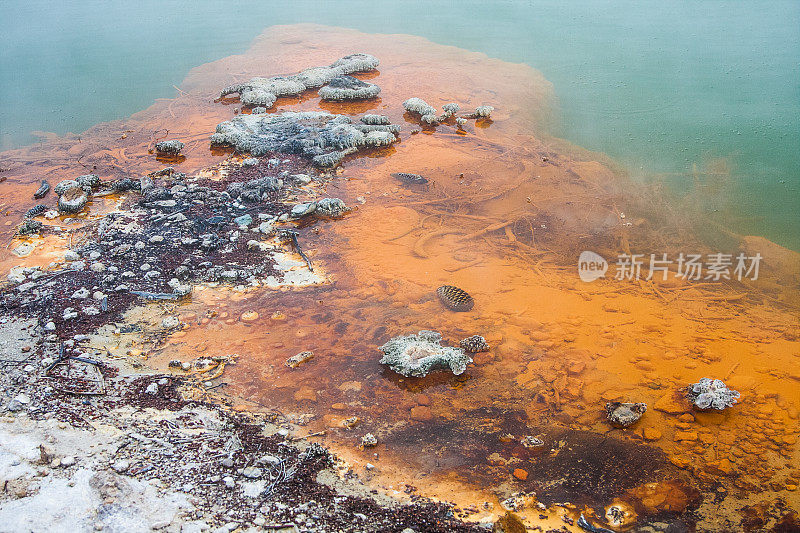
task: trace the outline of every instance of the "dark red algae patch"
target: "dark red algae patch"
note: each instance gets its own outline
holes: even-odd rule
[[[241,217],[249,218],[249,227],[258,227],[264,220],[273,220],[288,210],[292,196],[300,191],[290,176],[312,172],[307,161],[295,155],[270,154],[250,166],[228,163],[219,180],[189,177],[170,168],[149,174],[138,180],[123,179],[101,185],[116,191],[129,191],[121,212],[109,214],[96,221],[88,222],[73,235],[71,256],[61,270],[43,273],[30,270],[22,281],[2,289],[1,311],[18,316],[39,318],[41,326],[52,321],[55,334],[64,339],[76,334],[92,331],[103,325],[120,319],[123,312],[137,303],[149,300],[178,300],[198,282],[225,282],[241,284],[276,274],[269,253],[248,245],[248,240],[262,236],[241,231]],[[54,231],[45,226],[43,232]]]
[[[183,400],[179,387],[185,380],[172,376],[160,376],[145,376],[133,379],[127,386],[122,398],[126,405],[132,405],[144,408],[153,408],[173,411],[182,409],[188,405],[196,405],[196,402]],[[148,392],[148,388],[155,383],[157,387],[157,393]]]
[[[335,457],[323,447],[312,443],[293,461],[286,465],[293,473],[281,483],[267,489],[263,496],[265,500],[264,506],[269,507],[271,520],[284,520],[288,523],[296,521],[297,510],[311,503],[315,514],[322,515],[321,523],[327,528],[340,528],[347,531],[380,532],[402,532],[408,526],[420,532],[441,533],[479,532],[485,529],[455,519],[450,506],[423,500],[410,505],[399,505],[388,508],[380,506],[372,499],[356,497],[341,497],[331,488],[316,481],[319,472],[334,466]],[[243,419],[232,420],[242,447],[233,457],[233,468],[248,466],[256,454],[272,454],[276,457],[284,456],[287,450],[283,440],[274,436],[264,437],[260,426],[248,423]],[[270,501],[279,501],[283,505],[271,506]]]
[[[513,468],[524,468],[528,473],[527,481],[515,481],[520,491],[536,493],[537,500],[547,505],[568,502],[601,508],[613,498],[645,483],[675,478],[678,473],[660,449],[607,435],[558,427],[528,427],[524,411],[501,411],[483,408],[463,413],[451,421],[419,422],[387,434],[382,439],[390,448],[414,445],[418,451],[414,458],[421,468],[432,466],[454,469],[455,474],[469,472],[470,481],[492,486],[507,481]],[[542,442],[541,446],[524,446],[521,441],[525,436],[534,436]],[[495,461],[488,458],[496,453]]]

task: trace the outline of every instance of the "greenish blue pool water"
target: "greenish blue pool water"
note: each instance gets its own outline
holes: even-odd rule
[[[124,117],[149,105],[155,98],[175,96],[174,88],[194,66],[245,50],[252,39],[269,25],[308,22],[350,27],[369,32],[414,34],[510,61],[527,63],[540,70],[554,85],[559,102],[559,118],[552,132],[586,148],[607,153],[625,165],[635,178],[664,181],[677,194],[691,194],[692,166],[726,170],[708,183],[701,201],[715,218],[738,232],[761,235],[800,251],[800,1],[615,2],[596,1],[466,2],[377,1],[301,2],[188,2],[80,3],[1,0],[0,23],[0,150],[37,142],[31,131],[80,132],[95,123]]]

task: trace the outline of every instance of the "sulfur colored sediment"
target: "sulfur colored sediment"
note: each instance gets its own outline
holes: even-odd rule
[[[798,510],[799,458],[797,445],[800,372],[796,255],[762,240],[725,234],[709,245],[692,232],[685,218],[702,213],[676,213],[649,192],[628,182],[605,158],[547,137],[538,125],[547,119],[554,97],[551,86],[533,69],[409,36],[377,35],[310,25],[268,29],[248,52],[193,69],[175,100],[160,102],[125,121],[99,125],[81,135],[49,140],[41,145],[1,154],[4,237],[9,237],[43,178],[53,183],[91,171],[106,179],[140,175],[163,167],[148,150],[161,138],[181,138],[186,144],[178,170],[192,174],[228,156],[209,148],[209,135],[238,108],[236,100],[212,101],[222,87],[257,76],[290,73],[361,50],[381,58],[379,73],[357,76],[380,84],[380,99],[354,103],[320,102],[314,91],[276,101],[275,110],[321,110],[348,114],[379,113],[404,126],[399,143],[344,162],[335,194],[358,209],[341,220],[322,223],[303,240],[307,253],[329,273],[332,283],[300,291],[235,293],[223,288],[200,290],[182,310],[185,329],[171,336],[151,361],[166,368],[167,361],[236,353],[238,363],[225,369],[226,392],[251,408],[277,409],[299,423],[299,435],[325,430],[324,442],[352,462],[363,476],[389,491],[411,490],[476,508],[471,517],[503,514],[498,503],[516,492],[533,491],[540,502],[588,505],[597,511],[617,500],[635,507],[642,522],[650,516],[682,517],[707,527],[739,528],[741,506],[781,500]],[[577,255],[584,249],[604,254],[718,251],[714,245],[760,252],[769,258],[759,282],[685,282],[671,274],[667,280],[581,282],[577,274]],[[392,337],[425,329],[439,331],[452,346],[471,334],[484,335],[491,347],[461,377],[437,372],[425,378],[403,378],[379,365],[379,347]],[[469,121],[462,135],[453,124],[431,128],[404,112],[400,103],[414,95],[437,107],[455,101],[468,110],[487,103],[495,107],[491,120]],[[719,377],[743,395],[739,404],[723,412],[693,412],[680,389],[705,376]],[[612,429],[604,418],[607,401],[647,402],[647,413],[630,429]],[[69,239],[49,237],[24,260],[2,251],[0,267],[47,263]],[[457,314],[442,307],[434,291],[443,284],[465,289],[476,300],[472,311]],[[396,171],[424,175],[430,183],[408,186],[391,177]],[[284,365],[287,358],[308,349],[315,357],[294,369]],[[98,200],[90,207],[92,215],[115,208],[113,200]],[[367,431],[379,437],[377,448],[357,448]],[[520,440],[536,435],[545,446],[527,448]],[[529,497],[525,519],[538,521]],[[717,503],[721,485],[727,497]],[[358,416],[358,425],[342,423]]]

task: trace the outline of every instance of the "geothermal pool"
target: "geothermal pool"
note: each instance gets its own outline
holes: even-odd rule
[[[145,331],[156,329],[162,314],[177,315],[182,327],[165,335],[115,335],[105,329],[93,346],[170,373],[169,361],[235,355],[235,362],[198,393],[241,409],[276,413],[301,436],[315,434],[376,488],[394,494],[415,493],[456,503],[460,516],[473,520],[500,515],[513,506],[529,525],[552,524],[579,529],[556,518],[586,514],[599,526],[626,529],[656,522],[682,524],[705,531],[740,528],[747,517],[780,508],[799,509],[800,341],[797,319],[800,264],[797,253],[758,236],[748,236],[709,220],[702,202],[686,202],[635,178],[609,156],[574,145],[543,129],[557,99],[553,86],[537,69],[407,35],[386,35],[305,24],[268,28],[245,53],[193,68],[173,99],[158,102],[131,117],[0,154],[3,236],[12,242],[0,257],[4,272],[17,265],[47,265],[81,242],[80,226],[119,207],[117,195],[93,201],[86,217],[48,221],[70,231],[41,238],[12,236],[43,176],[52,184],[90,171],[106,179],[142,175],[163,167],[149,151],[159,138],[180,138],[186,145],[176,169],[190,176],[243,156],[209,147],[216,124],[252,110],[233,98],[218,99],[220,89],[255,77],[293,73],[359,51],[380,58],[378,70],[355,75],[382,88],[379,97],[354,103],[323,102],[314,90],[280,99],[269,112],[320,110],[357,117],[367,113],[383,114],[402,126],[398,143],[349,156],[332,172],[325,191],[355,208],[340,220],[291,223],[322,282],[310,286],[280,289],[212,283],[196,286],[187,302],[149,305],[159,319],[132,312],[118,323],[135,322]],[[485,336],[491,350],[477,354],[465,373],[435,372],[423,378],[405,378],[380,364],[380,349],[392,336],[435,330],[451,345],[472,334]],[[455,101],[466,111],[487,103],[495,108],[490,119],[470,120],[461,131],[451,124],[429,127],[401,105],[414,95],[438,108]],[[686,387],[704,377],[718,378],[742,394],[737,404],[722,411],[693,410],[686,399]],[[609,425],[604,405],[613,401],[647,403],[646,413],[625,430]],[[476,301],[468,313],[443,308],[434,291],[443,284],[465,289]],[[578,257],[591,250],[610,263],[605,276],[590,282],[580,279]],[[678,275],[678,257],[699,253],[707,268],[697,280]],[[424,186],[399,182],[391,173],[417,173],[429,179]],[[730,254],[726,275],[713,275],[713,255]],[[759,256],[759,272],[735,270],[738,254],[750,261]],[[313,351],[314,358],[292,369],[284,361],[302,351]],[[642,258],[641,276],[625,270],[624,258]],[[627,513],[620,524],[607,519],[606,510],[613,505]],[[649,277],[651,255],[670,261]],[[366,432],[378,437],[376,447],[359,447]],[[23,242],[35,246],[29,255],[11,253]],[[543,444],[530,447],[521,444],[530,435]],[[695,168],[698,180],[708,169]]]

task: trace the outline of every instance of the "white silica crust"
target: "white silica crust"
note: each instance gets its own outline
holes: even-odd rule
[[[408,377],[424,377],[434,370],[441,369],[449,369],[456,375],[461,375],[472,360],[461,348],[441,346],[442,337],[438,332],[423,330],[415,334],[395,337],[379,348],[385,354],[379,363],[389,365],[392,370]]]
[[[295,74],[285,76],[255,77],[246,82],[229,86],[222,90],[220,96],[223,97],[238,93],[242,104],[269,108],[273,106],[278,97],[297,95],[308,89],[320,87],[329,83],[336,78],[358,72],[363,72],[375,69],[379,63],[378,59],[368,54],[351,54],[340,59],[328,66],[311,67]],[[377,88],[375,95],[381,90]],[[367,84],[373,87],[378,86]]]

